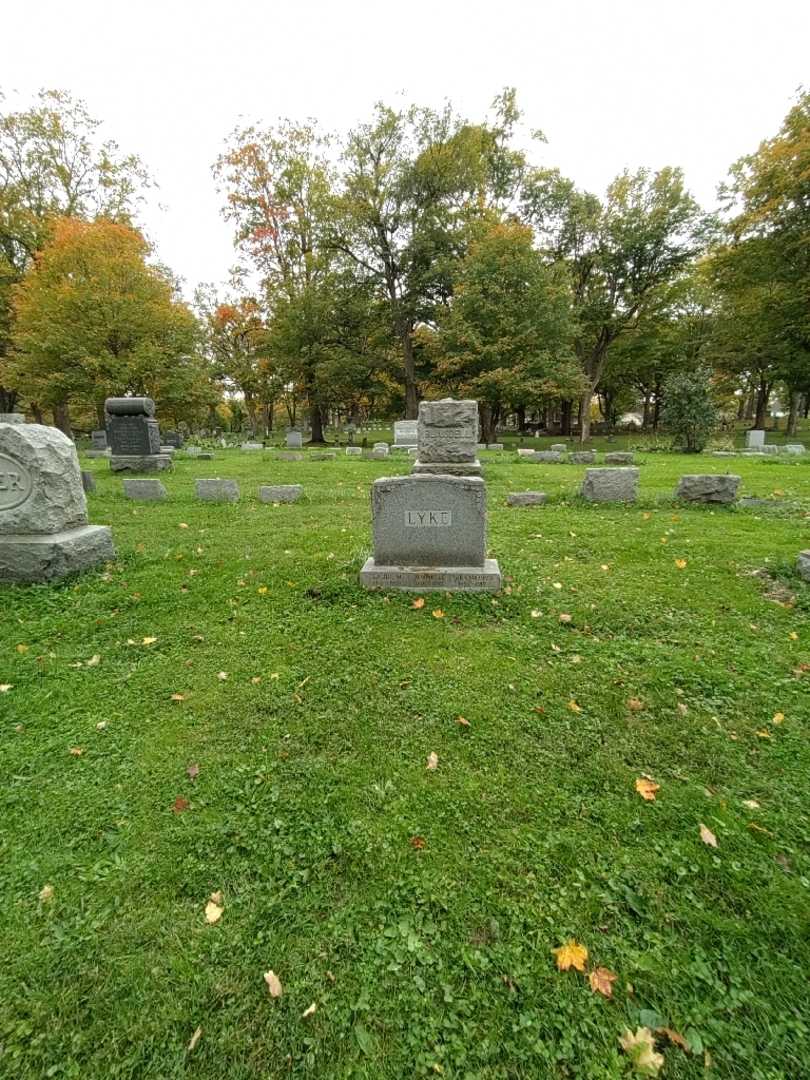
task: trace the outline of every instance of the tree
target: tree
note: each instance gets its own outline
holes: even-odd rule
[[[717,424],[718,414],[712,399],[710,386],[711,372],[704,368],[692,372],[682,371],[671,376],[666,382],[663,419],[668,429],[680,440],[685,451],[691,453],[700,452],[706,445]]]
[[[549,267],[534,246],[531,228],[514,222],[491,221],[473,228],[474,237],[453,281],[453,301],[440,321],[440,334],[437,344],[440,359],[438,375],[462,392],[478,398],[483,442],[494,442],[496,423],[505,405],[513,406],[536,404],[539,399],[574,394],[583,385],[571,353],[570,291],[563,267]]]
[[[141,162],[135,155],[121,155],[115,142],[98,140],[99,122],[91,117],[83,103],[60,91],[40,91],[37,106],[21,112],[0,113],[0,412],[12,410],[19,392],[6,386],[5,367],[8,361],[11,332],[11,299],[13,286],[21,280],[37,252],[47,240],[52,221],[59,216],[91,219],[98,217],[127,222],[150,180]]]
[[[525,218],[536,226],[543,247],[556,259],[563,260],[569,268],[574,296],[574,312],[578,328],[575,348],[587,383],[579,404],[580,439],[585,442],[590,436],[590,402],[602,378],[610,347],[617,338],[636,327],[661,287],[676,277],[701,248],[703,220],[695,201],[685,189],[681,169],[665,168],[654,174],[645,169],[620,174],[609,186],[604,204],[593,195],[579,191],[555,170],[536,170],[525,182],[522,205]]]
[[[72,401],[95,405],[99,413],[108,394],[148,393],[160,400],[162,387],[173,387],[173,394],[189,394],[206,379],[197,354],[198,324],[188,307],[177,298],[177,286],[165,269],[146,262],[151,250],[141,234],[129,226],[107,221],[88,222],[64,218],[53,223],[50,241],[38,252],[23,281],[14,290],[14,354],[8,365],[10,384],[55,410],[55,420],[66,432],[70,431],[69,406]]]

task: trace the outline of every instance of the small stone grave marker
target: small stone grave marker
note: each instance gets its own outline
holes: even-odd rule
[[[123,479],[123,489],[125,497],[137,501],[163,501],[167,496],[167,490],[161,481],[156,479],[128,479]]]
[[[196,479],[195,488],[197,498],[205,502],[234,502],[238,501],[240,494],[238,482],[232,479],[211,478],[213,479]]]

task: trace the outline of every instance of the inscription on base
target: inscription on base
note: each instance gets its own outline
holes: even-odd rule
[[[417,510],[409,509],[405,511],[405,525],[408,527],[433,527],[450,526],[452,523],[452,510]]]

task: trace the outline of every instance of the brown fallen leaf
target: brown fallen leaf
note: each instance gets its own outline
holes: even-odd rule
[[[578,713],[582,711],[581,708],[576,701],[572,699],[568,703],[568,709],[573,712]]]
[[[571,623],[573,618],[571,614],[565,613],[560,613],[558,617],[560,623],[567,624]]]
[[[425,601],[423,597],[417,597],[412,601],[411,608],[417,610],[421,610],[425,605]]]
[[[655,1051],[653,1032],[648,1027],[639,1027],[634,1034],[627,1028],[619,1040],[621,1046],[630,1059],[636,1071],[642,1075],[655,1077],[664,1063],[663,1055]]]
[[[641,711],[644,709],[644,705],[643,701],[637,698],[631,698],[627,700],[627,706],[630,711]]]
[[[684,1050],[684,1052],[689,1053],[690,1049],[688,1044],[684,1036],[668,1027],[659,1027],[655,1029],[656,1034],[665,1036],[670,1042]]]
[[[707,845],[716,848],[719,846],[715,834],[702,823],[700,823],[699,828],[701,840]]]
[[[187,1052],[192,1052],[196,1047],[203,1033],[202,1027],[198,1026],[195,1030],[191,1038],[187,1047]]]
[[[568,970],[572,967],[581,972],[585,972],[585,964],[588,958],[588,949],[571,938],[563,945],[551,951],[555,957],[558,970],[563,971]]]
[[[181,702],[185,700],[185,695],[180,693],[175,693],[171,695],[171,701]]]
[[[190,804],[184,797],[177,797],[171,808],[174,813],[181,813],[189,809]]]
[[[436,771],[438,764],[438,756],[435,752],[431,752],[427,758],[426,769],[430,771]]]
[[[189,778],[193,781],[196,779],[199,774],[199,765],[195,763],[192,763],[187,766],[186,771]]]
[[[70,748],[70,755],[77,757],[83,755],[84,751],[84,748],[76,746]]]
[[[282,996],[283,991],[281,981],[272,969],[265,972],[263,977],[271,997],[278,998]]]
[[[212,925],[216,923],[221,919],[224,909],[222,905],[222,893],[218,892],[213,894],[207,903],[205,909],[205,914],[206,922]]]
[[[426,841],[424,837],[416,835],[410,838],[409,842],[413,848],[417,850],[423,850],[426,846]]]
[[[456,723],[463,727],[468,728],[471,726],[469,721],[463,716],[460,715],[456,717]]]
[[[645,777],[642,777],[635,780],[635,789],[645,801],[655,801],[656,793],[660,788],[659,784]]]
[[[607,998],[611,998],[613,991],[613,983],[617,980],[617,975],[604,967],[599,967],[589,972],[589,980],[590,986],[593,992],[598,993]]]

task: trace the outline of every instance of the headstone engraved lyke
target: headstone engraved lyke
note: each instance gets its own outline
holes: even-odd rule
[[[372,507],[374,555],[365,562],[360,575],[361,584],[368,589],[479,591],[497,591],[502,583],[497,560],[486,558],[486,487],[481,477],[420,474],[408,476],[381,478],[372,486]]]
[[[158,422],[154,418],[155,407],[153,399],[146,397],[107,398],[105,404],[107,440],[111,451],[110,468],[114,471],[153,472],[172,468],[171,456],[162,454]]]
[[[86,502],[75,444],[57,429],[40,425],[0,424],[0,582],[37,582],[60,578],[115,558],[111,529],[88,524]]]
[[[412,469],[413,474],[429,474],[477,476],[481,474],[481,465],[477,458],[478,434],[478,406],[475,400],[456,400],[448,398],[438,401],[420,403],[418,425],[418,455]]]

